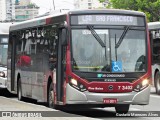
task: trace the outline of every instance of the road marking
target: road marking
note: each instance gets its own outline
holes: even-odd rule
[[[141,109],[131,107],[130,106],[129,111],[141,111]],[[114,107],[110,108],[106,108],[108,107],[104,108],[104,110],[111,111],[115,111],[115,108]]]
[[[130,107],[129,111],[141,111],[141,109],[135,108]]]

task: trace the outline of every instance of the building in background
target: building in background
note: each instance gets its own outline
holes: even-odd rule
[[[107,4],[108,6],[109,0],[105,0],[105,2],[101,3],[100,4],[99,0],[74,0],[75,9],[95,9],[102,8],[106,8]]]
[[[6,17],[6,9],[5,0],[0,0],[0,22],[5,21]]]
[[[9,21],[8,22],[16,20],[15,19],[15,4],[14,6],[15,0],[0,0],[0,22],[5,22]]]
[[[15,0],[6,0],[6,21],[7,21],[11,22],[9,21],[15,21]]]
[[[15,16],[16,22],[19,22],[35,18],[37,15],[38,17],[39,12],[38,14],[39,7],[35,4],[30,2],[32,1],[30,0],[18,0],[20,1],[16,0],[15,11]]]
[[[20,5],[27,5],[31,3],[31,0],[19,0]]]

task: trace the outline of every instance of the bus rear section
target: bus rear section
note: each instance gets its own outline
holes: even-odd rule
[[[148,26],[150,38],[151,47],[152,63],[152,79],[153,79],[152,83],[153,85],[156,89],[156,93],[160,95],[160,22],[152,22],[148,23]]]
[[[9,32],[9,28],[11,24],[12,23],[0,23],[0,87],[1,89],[6,88],[7,88],[7,58],[8,44]]]
[[[27,97],[35,99],[40,102],[48,102],[48,106],[54,108],[58,105],[65,105],[70,106],[79,105],[84,106],[105,107],[110,106],[116,108],[116,112],[128,112],[130,104],[141,105],[145,105],[149,103],[151,69],[150,50],[150,45],[147,32],[146,23],[146,19],[144,13],[131,11],[117,10],[82,10],[78,11],[70,11],[64,14],[47,16],[42,18],[38,18],[13,25],[10,31],[11,37],[9,41],[8,58],[8,89],[10,92],[18,94],[18,99],[22,100],[23,97]]]

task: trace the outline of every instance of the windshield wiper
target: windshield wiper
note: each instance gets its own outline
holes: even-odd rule
[[[126,34],[130,28],[130,26],[125,26],[125,27],[124,31],[120,37],[120,40],[119,38],[117,45],[116,43],[115,48],[118,48],[121,44]]]
[[[96,32],[93,27],[93,26],[88,25],[87,27],[91,32],[92,34],[102,47],[106,47],[106,46],[102,40]]]

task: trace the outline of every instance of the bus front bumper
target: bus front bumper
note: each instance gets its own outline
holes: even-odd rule
[[[111,98],[111,99],[113,98],[118,100],[117,103],[118,104],[124,104],[141,105],[145,105],[149,104],[150,90],[150,86],[149,86],[146,88],[139,92],[134,92],[134,91],[127,93],[96,93],[85,91],[86,92],[81,92],[74,88],[68,84],[67,83],[66,90],[66,104],[104,104],[103,101],[104,98]]]
[[[7,88],[7,78],[0,77],[0,88],[2,89],[3,88]]]

